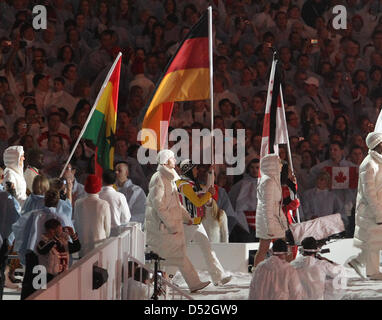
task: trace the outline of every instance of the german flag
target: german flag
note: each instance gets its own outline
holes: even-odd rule
[[[113,169],[115,136],[117,113],[120,75],[121,63],[121,53],[119,55],[114,63],[105,80],[104,89],[98,101],[98,102],[84,133],[82,138],[90,140],[96,145],[95,161],[95,174],[101,177],[103,169]]]
[[[191,29],[189,33],[179,46],[177,51],[168,64],[163,74],[157,84],[152,97],[148,104],[142,113],[144,116],[141,134],[145,138],[142,142],[143,146],[150,149],[158,150],[162,149],[167,138],[167,134],[168,126],[161,126],[161,121],[167,121],[169,124],[172,112],[173,103],[177,101],[183,101],[204,100],[210,97],[209,68],[208,23],[208,15],[207,11]],[[154,132],[156,136],[152,136]]]

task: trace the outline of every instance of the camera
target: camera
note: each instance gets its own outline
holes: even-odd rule
[[[157,254],[152,251],[148,252],[150,253],[145,253],[145,260],[157,260],[155,261],[166,260],[162,258]]]

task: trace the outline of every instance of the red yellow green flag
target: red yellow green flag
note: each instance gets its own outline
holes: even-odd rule
[[[103,86],[104,89],[99,99],[95,109],[83,135],[83,138],[90,140],[96,145],[96,163],[95,174],[99,176],[101,175],[103,169],[113,169],[116,125],[118,102],[119,85],[121,64],[121,55],[119,55],[111,68]]]
[[[167,138],[167,126],[161,128],[160,121],[170,121],[174,101],[183,101],[204,100],[210,98],[209,61],[208,36],[208,16],[207,11],[191,29],[189,33],[180,45],[177,51],[170,61],[158,83],[150,101],[143,112],[144,116],[141,133],[143,138],[142,145],[147,148],[157,150],[163,149],[164,143]],[[154,137],[152,133],[156,133]]]

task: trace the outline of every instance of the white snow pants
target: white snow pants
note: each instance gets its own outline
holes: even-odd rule
[[[214,284],[219,282],[223,278],[225,274],[224,269],[221,264],[217,258],[215,253],[212,249],[208,236],[202,224],[196,225],[184,225],[184,230],[185,234],[186,244],[192,242],[190,241],[195,241],[199,246],[203,254],[205,261],[207,265],[208,271]]]
[[[361,251],[357,257],[357,260],[366,266],[366,275],[369,276],[376,274],[380,272],[379,268],[380,262],[380,249],[361,249]]]
[[[181,274],[188,286],[190,290],[191,291],[199,285],[201,281],[197,272],[187,256],[184,256],[183,261],[183,263],[175,265],[168,265],[164,267],[164,269],[167,273],[175,275],[175,274],[178,268]]]

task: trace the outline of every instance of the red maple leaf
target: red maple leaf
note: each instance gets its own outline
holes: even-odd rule
[[[335,175],[335,179],[337,183],[343,183],[345,182],[347,178],[341,170],[336,177]]]

